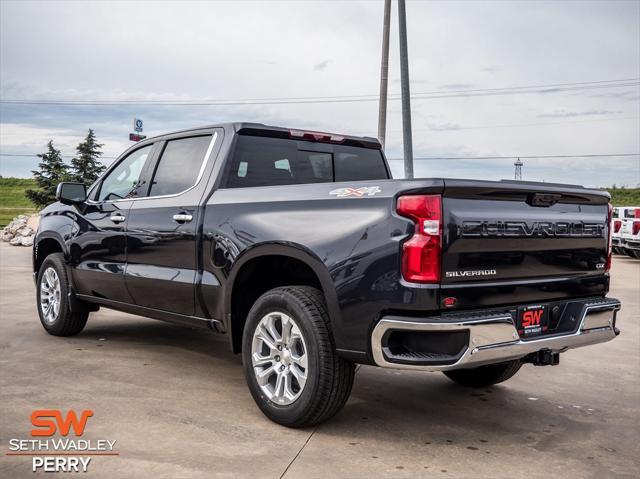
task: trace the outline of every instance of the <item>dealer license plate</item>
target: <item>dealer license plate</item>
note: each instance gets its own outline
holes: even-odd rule
[[[547,305],[531,305],[518,308],[518,316],[517,327],[520,337],[528,338],[533,336],[537,336],[544,333],[548,330],[548,322]]]

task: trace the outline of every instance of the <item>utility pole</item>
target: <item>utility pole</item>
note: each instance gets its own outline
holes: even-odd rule
[[[385,0],[384,5],[383,31],[382,44],[382,51],[381,70],[380,83],[379,106],[378,131],[378,138],[384,150],[386,136],[387,97],[388,87],[388,72],[389,50],[390,17],[391,9],[391,0]]]
[[[399,31],[401,80],[402,114],[404,157],[404,162],[405,178],[414,178],[413,167],[412,136],[411,120],[410,97],[410,91],[408,61],[407,31],[406,22],[406,11],[405,0],[398,0]]]

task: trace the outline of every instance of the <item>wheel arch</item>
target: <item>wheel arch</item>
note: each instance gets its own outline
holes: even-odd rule
[[[63,239],[56,234],[52,232],[38,235],[36,242],[34,242],[33,251],[33,273],[37,274],[45,258],[51,254],[59,252],[64,254],[66,259],[68,256],[68,249]]]
[[[276,287],[291,285],[301,285],[317,287],[324,294],[331,322],[334,328],[340,323],[340,314],[336,292],[327,267],[315,254],[303,246],[289,243],[270,243],[251,247],[236,260],[229,275],[224,297],[225,325],[229,332],[231,348],[235,354],[241,351],[242,336],[247,314],[257,298],[265,292]]]

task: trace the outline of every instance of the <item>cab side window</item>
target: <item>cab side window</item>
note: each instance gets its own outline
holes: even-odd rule
[[[129,198],[133,198],[144,195],[141,181],[141,175],[149,159],[153,145],[148,145],[131,153],[125,158],[103,179],[98,196],[98,201],[108,201]]]

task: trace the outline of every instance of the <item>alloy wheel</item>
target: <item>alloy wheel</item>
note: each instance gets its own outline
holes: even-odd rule
[[[304,338],[299,327],[291,316],[281,312],[271,312],[262,317],[255,330],[252,342],[252,366],[258,385],[269,400],[279,405],[288,405],[294,402],[299,397],[303,390],[307,379],[308,371],[307,349]]]
[[[60,281],[57,273],[54,268],[48,267],[44,272],[41,279],[40,288],[40,308],[45,322],[51,324],[55,322],[59,315],[61,300],[61,290]]]

